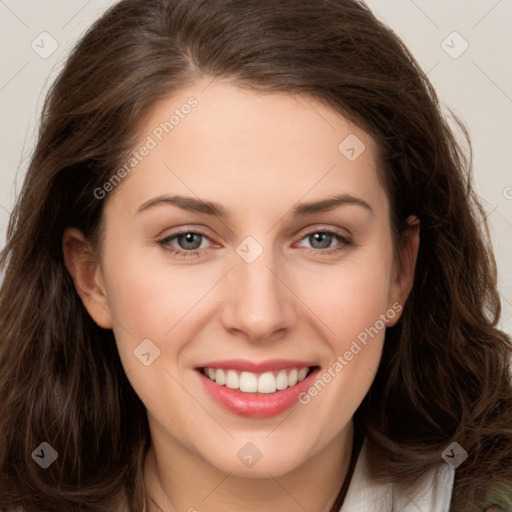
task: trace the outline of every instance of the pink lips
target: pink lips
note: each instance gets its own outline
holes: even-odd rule
[[[255,418],[263,418],[275,416],[285,411],[297,403],[298,396],[309,388],[319,370],[315,363],[305,361],[277,359],[255,362],[239,359],[216,361],[209,362],[196,366],[197,373],[209,395],[220,405],[229,411],[240,416]],[[305,379],[295,385],[271,394],[255,393],[246,393],[217,384],[201,373],[201,368],[230,369],[259,373],[290,368],[304,368],[306,367],[314,367]]]

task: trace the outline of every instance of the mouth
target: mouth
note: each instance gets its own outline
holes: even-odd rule
[[[241,371],[234,369],[210,368],[205,367],[199,369],[205,377],[220,386],[224,386],[230,389],[237,390],[243,393],[247,393],[272,394],[292,387],[303,381],[311,372],[315,367],[289,368],[277,371],[269,371],[262,373],[257,373],[246,371]]]
[[[263,418],[275,416],[282,413],[297,403],[300,394],[306,391],[312,384],[321,367],[316,366],[302,366],[283,368],[270,371],[256,372],[226,367],[218,368],[211,366],[196,367],[196,372],[207,392],[207,396],[223,408],[228,411],[239,416],[254,418]]]

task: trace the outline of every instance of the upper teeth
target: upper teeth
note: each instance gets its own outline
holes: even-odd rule
[[[241,372],[231,369],[226,370],[222,369],[208,368],[203,368],[203,374],[213,381],[220,385],[224,385],[229,388],[234,389],[238,389],[243,392],[254,393],[252,392],[267,393],[273,393],[277,390],[283,390],[294,385],[303,380],[309,372],[309,367],[304,368],[284,369],[277,372],[267,372],[260,374],[245,371]]]

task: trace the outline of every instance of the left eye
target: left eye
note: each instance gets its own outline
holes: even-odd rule
[[[169,238],[169,241],[176,239],[179,243],[182,249],[191,250],[196,250],[201,248],[202,242],[202,237],[207,239],[206,235],[200,233],[190,232],[186,233],[180,233]]]
[[[331,241],[336,240],[345,244],[349,242],[347,239],[338,234],[326,231],[319,231],[317,232],[311,233],[302,238],[301,240],[308,239],[312,245],[314,249],[327,249],[331,248]],[[319,245],[315,248],[315,243]]]

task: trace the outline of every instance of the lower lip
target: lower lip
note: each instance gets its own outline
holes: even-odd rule
[[[307,390],[310,386],[316,374],[319,372],[319,368],[314,368],[304,380],[291,387],[276,392],[271,394],[259,393],[245,393],[238,390],[219,385],[205,376],[201,371],[197,371],[206,389],[214,400],[229,411],[240,416],[255,418],[263,418],[275,416],[282,413],[297,403],[299,395]]]

